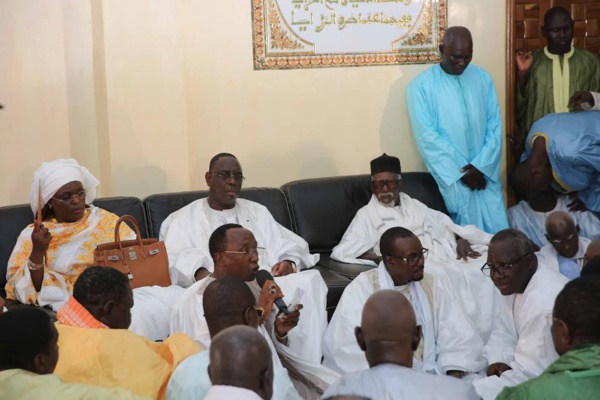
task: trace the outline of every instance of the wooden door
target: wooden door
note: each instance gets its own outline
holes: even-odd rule
[[[506,124],[505,129],[507,133],[511,132],[515,126],[516,80],[515,51],[520,48],[525,48],[533,50],[546,46],[546,42],[541,32],[544,14],[550,7],[561,6],[569,10],[575,23],[574,32],[574,46],[600,53],[600,0],[507,0],[507,40],[506,69],[507,73],[506,100]],[[516,155],[512,154],[510,147],[507,142],[507,165],[508,171],[515,162]],[[516,200],[509,187],[508,206],[515,204]]]

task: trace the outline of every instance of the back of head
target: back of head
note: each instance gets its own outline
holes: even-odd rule
[[[370,366],[373,367],[382,363],[392,363],[412,367],[412,354],[420,341],[420,331],[417,327],[415,314],[412,306],[402,293],[392,290],[381,290],[370,296],[363,308],[361,326],[356,329],[357,340],[360,347],[366,352],[366,356]]]
[[[582,278],[593,277],[600,277],[600,256],[596,256],[592,258],[583,266],[583,267],[581,271],[581,276]]]
[[[385,231],[381,237],[380,242],[380,250],[383,257],[390,255],[394,253],[394,244],[397,239],[401,239],[415,237],[414,233],[407,229],[402,227],[394,227]]]
[[[264,399],[270,399],[272,395],[273,373],[273,367],[271,351],[266,341],[256,329],[250,327],[237,325],[223,330],[212,339],[210,350],[210,357],[209,374],[213,385],[225,385],[248,389],[255,392]]]
[[[567,283],[563,289],[558,295],[555,301],[554,310],[554,317],[563,321],[569,329],[571,339],[575,345],[592,344],[600,344],[600,277],[596,276],[586,276],[588,277],[579,278]],[[556,338],[553,334],[555,341],[556,346]]]
[[[53,327],[51,320],[48,314],[39,308],[33,307],[16,308],[0,315],[0,370],[4,370],[18,368],[40,373],[34,368],[34,359],[36,355],[49,353],[53,341],[56,341],[56,331]],[[47,373],[51,373],[54,369],[54,365]]]
[[[128,279],[124,274],[114,268],[97,266],[93,266],[86,269],[77,279],[73,287],[73,297],[89,312],[98,320],[113,329],[127,329],[131,321],[130,308],[133,306],[132,301],[132,293]],[[106,309],[108,303],[110,310]],[[107,315],[107,313],[112,313],[112,315]]]
[[[209,239],[209,252],[214,262],[216,262],[215,255],[217,253],[224,250],[227,242],[227,231],[231,229],[238,228],[244,228],[238,224],[224,224],[215,229],[211,235]]]
[[[258,327],[258,316],[254,308],[256,301],[252,292],[243,280],[233,277],[222,277],[209,284],[203,294],[203,303],[204,315],[212,338],[225,329],[237,325],[248,325],[254,328]]]

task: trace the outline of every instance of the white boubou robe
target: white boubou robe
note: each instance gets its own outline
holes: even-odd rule
[[[209,348],[211,340],[209,329],[204,316],[203,303],[203,295],[208,285],[216,280],[212,276],[208,276],[186,289],[174,305],[170,325],[171,334],[181,332],[188,335],[205,348]],[[259,328],[259,332],[264,336],[268,343],[274,356],[275,366],[283,367],[279,357],[285,358],[286,364],[290,363],[316,386],[324,389],[339,378],[338,374],[321,365],[320,361],[314,362],[307,360],[293,350],[297,345],[298,338],[293,335],[298,326],[289,331],[287,345],[283,345],[276,338],[274,330],[275,317],[278,309],[274,306],[271,314]],[[256,281],[246,282],[258,300],[260,289]],[[314,345],[311,338],[302,338],[298,340],[310,342]],[[305,317],[304,309],[301,313],[300,320]]]
[[[556,297],[568,281],[566,277],[548,267],[538,263],[538,267],[523,293],[506,296],[500,296],[496,304],[495,312],[496,318],[491,336],[485,347],[484,354],[489,364],[503,362],[512,368],[504,372],[500,377],[492,376],[473,382],[477,392],[484,400],[495,399],[499,392],[506,386],[514,386],[538,376],[551,364],[557,359],[558,355],[555,350],[550,329],[551,323],[548,317],[552,312]]]
[[[418,324],[422,326],[423,338],[413,360],[413,368],[427,372],[438,374],[443,374],[450,370],[458,370],[477,373],[487,366],[482,356],[483,342],[457,302],[447,280],[442,273],[434,275],[425,272],[423,281],[410,283],[400,287],[395,287],[392,279],[383,262],[376,269],[362,273],[346,287],[324,337],[324,365],[342,373],[353,372],[369,368],[365,355],[356,342],[354,332],[355,326],[360,326],[363,307],[370,296],[380,290],[399,290],[404,294],[413,306]]]
[[[302,238],[278,224],[266,207],[254,202],[243,199],[237,199],[234,209],[219,211],[211,209],[206,199],[200,199],[173,213],[163,222],[160,232],[160,239],[164,241],[169,255],[170,271],[172,281],[184,287],[194,284],[194,272],[203,266],[212,273],[214,265],[208,249],[208,240],[215,229],[227,223],[236,223],[251,231],[256,239],[259,248],[259,267],[270,272],[273,265],[284,260],[293,260],[299,270],[312,267],[318,260],[320,256],[310,254],[307,243]],[[290,347],[291,351],[309,361],[319,363],[321,359],[322,338],[327,324],[326,305],[327,287],[318,271],[300,271],[286,276],[274,278],[285,296],[285,301],[290,302],[299,288],[305,292],[300,302],[304,307],[299,324],[289,335],[294,345]]]
[[[561,263],[569,261],[567,259],[559,255],[558,253],[551,244],[546,244],[536,254],[540,265],[551,268],[554,271],[562,274],[561,267]],[[579,243],[579,247],[577,253],[569,260],[577,264],[577,259],[583,257],[591,240],[580,236],[578,241]],[[573,279],[576,277],[570,277],[564,274],[568,279]]]
[[[452,377],[433,375],[395,364],[381,364],[367,370],[350,373],[344,376],[338,381],[329,387],[322,398],[330,398],[336,396],[342,396],[350,394],[372,399],[399,400],[411,399],[428,400],[474,400],[479,399],[470,383]]]
[[[368,204],[359,210],[346,231],[340,243],[333,250],[331,258],[343,262],[376,265],[373,261],[357,258],[369,250],[380,256],[379,241],[383,233],[390,228],[401,226],[413,232],[420,240],[423,247],[429,249],[428,267],[430,273],[435,273],[440,266],[451,280],[455,295],[485,343],[491,330],[493,318],[492,311],[494,298],[491,294],[494,288],[490,279],[482,274],[480,270],[487,258],[487,248],[492,236],[472,225],[463,227],[453,223],[449,216],[428,207],[419,201],[400,192],[400,205],[393,207],[387,207],[380,204],[374,194]],[[456,260],[456,235],[468,240],[474,250],[482,254],[478,259],[468,258],[468,261]]]

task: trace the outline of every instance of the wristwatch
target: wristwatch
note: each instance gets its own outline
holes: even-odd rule
[[[295,273],[297,272],[297,266],[295,262],[291,260],[284,260],[289,262],[292,268],[292,272]]]

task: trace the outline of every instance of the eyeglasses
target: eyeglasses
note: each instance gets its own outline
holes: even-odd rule
[[[72,195],[65,195],[58,197],[51,197],[54,199],[66,204],[71,203],[76,196],[80,201],[82,200],[84,201],[88,192],[84,189],[82,189],[82,190]]]
[[[236,173],[225,171],[227,172],[214,172],[214,176],[215,175],[219,178],[224,181],[226,181],[232,178],[236,181],[234,182],[240,183],[244,181],[245,177],[240,173]]]
[[[429,249],[423,248],[421,254],[408,257],[402,257],[394,255],[388,255],[386,256],[404,260],[410,266],[416,266],[422,260],[427,258]]]
[[[247,257],[250,257],[254,255],[254,254],[258,255],[259,251],[260,250],[264,250],[264,247],[258,247],[250,249],[243,251],[238,251],[226,250],[220,251],[224,253],[237,254],[241,254]]]
[[[517,264],[525,257],[533,253],[527,253],[519,257],[515,262],[505,264],[501,264],[496,267],[487,263],[482,266],[481,271],[485,276],[490,277],[494,274],[498,274],[504,276],[511,271],[513,267]]]
[[[550,239],[549,235],[547,234],[545,235],[547,239],[551,244],[556,245],[564,245],[576,237],[577,233],[575,232],[566,238],[561,240],[562,239],[553,239],[555,240]]]
[[[386,180],[372,180],[371,183],[373,187],[374,188],[380,190],[378,189],[383,189],[384,186],[386,186],[390,189],[394,189],[398,187],[400,183],[400,179],[388,179]]]

